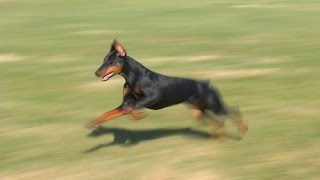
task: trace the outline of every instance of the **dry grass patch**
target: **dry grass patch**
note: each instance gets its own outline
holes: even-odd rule
[[[94,35],[109,34],[118,33],[121,31],[117,30],[83,30],[85,31],[80,31],[72,32],[72,34],[81,35]]]
[[[208,60],[212,60],[217,59],[223,57],[220,55],[204,55],[200,56],[185,56],[167,57],[160,57],[144,59],[145,61],[154,62],[164,62],[177,61],[190,62],[203,61]]]
[[[242,4],[240,5],[233,5],[229,7],[232,8],[237,8],[241,9],[244,8],[248,9],[246,8],[256,9],[260,9],[275,8],[279,8],[284,7],[279,5],[263,4]]]
[[[22,56],[15,54],[0,54],[0,63],[3,63],[14,62],[28,59],[28,57]]]
[[[103,88],[107,88],[117,86],[122,86],[125,82],[125,80],[121,78],[113,78],[106,82],[100,81],[99,80],[92,82],[87,83],[80,85],[80,89],[89,90],[101,90]]]
[[[152,179],[157,180],[167,180],[182,179],[191,180],[195,179],[208,180],[221,180],[230,179],[220,173],[218,173],[214,170],[189,171],[187,172],[180,171],[169,167],[157,167],[155,168],[150,170],[146,173],[145,174],[141,174],[139,179],[146,180]]]
[[[211,71],[199,72],[195,72],[194,74],[200,77],[213,78],[231,78],[248,77],[252,77],[257,76],[268,75],[276,72],[279,70],[276,68],[272,68],[268,69],[254,69],[230,70],[221,70]]]
[[[299,106],[295,107],[289,107],[281,109],[282,112],[290,114],[299,115],[306,115],[315,114],[319,112],[318,109],[312,107],[308,107]]]
[[[59,55],[55,56],[47,57],[45,61],[50,63],[65,62],[76,61],[77,59],[77,57],[73,57],[64,55]]]
[[[278,166],[287,164],[292,165],[299,164],[299,160],[300,162],[303,158],[303,161],[305,161],[313,167],[318,166],[320,166],[320,151],[318,147],[313,146],[305,149],[294,150],[292,151],[282,153],[278,153],[275,155],[269,157],[266,162],[269,165],[274,166]]]

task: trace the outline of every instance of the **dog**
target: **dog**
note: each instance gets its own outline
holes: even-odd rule
[[[243,133],[247,130],[247,126],[242,119],[239,112],[235,113],[227,108],[223,103],[217,90],[211,86],[210,86],[208,81],[202,81],[185,78],[167,76],[155,72],[145,67],[137,61],[127,55],[125,48],[116,40],[114,40],[111,45],[110,51],[105,57],[101,66],[96,70],[95,75],[105,81],[109,81],[113,76],[120,75],[126,80],[123,89],[123,100],[120,106],[103,114],[98,118],[87,125],[90,128],[97,127],[108,120],[125,115],[129,115],[135,119],[141,119],[145,117],[145,115],[137,110],[145,108],[156,110],[181,103],[185,103],[190,104],[193,108],[193,113],[194,118],[199,119],[203,117],[208,117],[208,111],[220,116],[228,117],[236,122],[239,132]],[[221,124],[223,125],[224,119]]]

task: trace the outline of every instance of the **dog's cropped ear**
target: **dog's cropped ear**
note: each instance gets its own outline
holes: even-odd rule
[[[111,44],[109,52],[115,51],[114,42],[114,40]]]
[[[125,57],[126,55],[126,51],[122,45],[115,39],[112,44],[112,45],[111,49],[116,51],[116,53],[118,53],[120,57]]]

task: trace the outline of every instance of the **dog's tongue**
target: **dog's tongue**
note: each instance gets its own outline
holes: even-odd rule
[[[114,74],[115,73],[111,73],[107,74],[106,76],[104,76],[102,80],[105,81],[109,80]]]

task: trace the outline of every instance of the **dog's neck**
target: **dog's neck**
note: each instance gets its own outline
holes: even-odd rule
[[[142,76],[148,71],[151,71],[145,67],[141,64],[132,58],[128,56],[125,58],[125,62],[124,65],[122,69],[122,75],[126,81],[128,83],[131,85],[136,85],[139,81]]]

